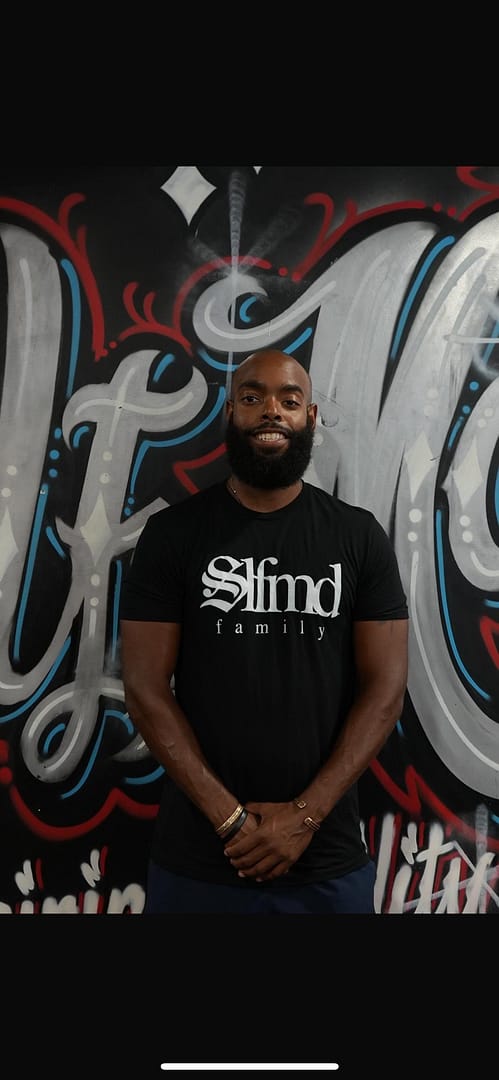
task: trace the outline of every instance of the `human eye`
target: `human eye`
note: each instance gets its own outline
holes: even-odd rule
[[[283,406],[288,410],[293,410],[298,408],[301,406],[301,402],[295,398],[290,398],[283,401]]]

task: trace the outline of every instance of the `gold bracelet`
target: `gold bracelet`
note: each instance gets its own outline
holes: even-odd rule
[[[310,816],[307,816],[303,822],[308,828],[315,832],[320,829],[320,824],[312,819]]]
[[[237,820],[245,808],[239,802],[234,811],[215,831],[217,835],[222,837],[225,833]]]
[[[316,822],[312,817],[308,816],[304,818],[303,822],[310,830],[317,832],[320,828],[320,823]],[[307,802],[303,799],[299,798],[294,798],[293,802],[298,808],[302,809],[307,806]]]

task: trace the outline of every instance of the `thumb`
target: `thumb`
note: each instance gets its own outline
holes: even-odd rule
[[[244,803],[246,810],[258,817],[258,823],[260,824],[263,816],[262,813],[262,804],[256,801],[248,801]]]

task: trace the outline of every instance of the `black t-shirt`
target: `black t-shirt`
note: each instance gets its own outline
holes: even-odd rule
[[[349,504],[307,483],[292,504],[271,513],[258,513],[235,502],[222,482],[150,516],[140,536],[122,592],[121,618],[181,623],[181,644],[174,679],[175,695],[215,772],[242,803],[249,800],[284,801],[293,799],[305,789],[329,754],[355,693],[352,629],[355,620],[406,619],[409,614],[394,552],[387,535],[370,511]],[[210,823],[166,775],[152,848],[152,858],[170,871],[204,880],[247,885],[247,880],[236,876]],[[361,836],[357,792],[355,784],[325,819],[304,853],[284,878],[267,884],[271,887],[331,878],[361,867],[369,858]]]

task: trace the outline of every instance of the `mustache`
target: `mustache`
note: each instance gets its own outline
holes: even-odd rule
[[[288,428],[278,425],[261,425],[248,431],[248,435],[256,435],[260,433],[279,433],[289,439],[292,433]]]

